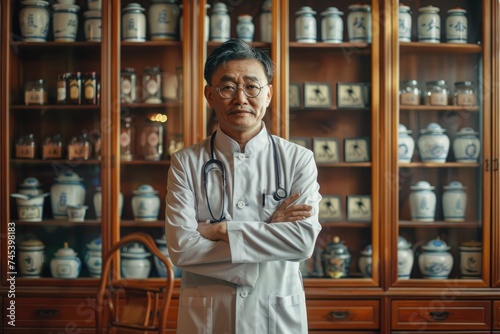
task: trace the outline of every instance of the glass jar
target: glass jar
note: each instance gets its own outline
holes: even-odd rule
[[[156,161],[161,159],[163,152],[163,123],[149,120],[146,120],[141,135],[140,139],[140,143],[142,151],[143,158],[146,160],[151,160]]]
[[[79,105],[82,103],[81,90],[81,83],[82,85],[81,76],[81,72],[75,72],[77,73],[72,73],[68,75],[67,81],[68,93],[67,100],[68,104]]]
[[[66,104],[67,102],[67,83],[68,77],[72,74],[70,73],[64,73],[58,75],[57,84],[57,96],[56,100],[57,104]]]
[[[73,137],[70,141],[68,148],[68,160],[86,160],[90,159],[92,151],[92,146],[88,134],[84,133],[77,137]]]
[[[96,72],[90,72],[83,75],[83,88],[82,93],[83,91],[82,102],[83,104],[92,105],[98,105],[98,77]]]
[[[121,78],[120,82],[121,94],[121,102],[126,103],[132,103],[136,102],[136,89],[137,79],[135,69],[130,67],[127,67],[121,71]]]
[[[48,100],[47,95],[47,89],[45,81],[42,79],[31,81],[27,82],[25,89],[25,105],[42,105],[47,104]]]
[[[143,82],[144,88],[143,97],[143,101],[146,103],[157,104],[162,102],[161,97],[161,91],[162,93],[161,86],[162,81],[161,79],[162,75],[159,67],[146,67],[144,71]]]
[[[426,83],[425,102],[426,105],[440,106],[444,106],[448,105],[449,91],[445,80],[439,80],[435,81],[430,81]]]
[[[401,83],[400,92],[400,104],[403,105],[419,105],[420,103],[421,90],[418,87],[418,82],[415,80],[410,80]]]
[[[120,131],[120,156],[121,160],[130,161],[133,159],[134,153],[135,131],[134,127],[132,123],[132,118],[129,116],[122,118],[122,121]]]
[[[61,159],[62,157],[62,139],[60,134],[55,134],[57,135],[50,136],[46,136],[43,142],[42,153],[42,159]]]
[[[476,106],[477,101],[474,84],[470,81],[462,81],[460,82],[456,82],[455,85],[454,100],[454,104],[458,106]]]
[[[35,158],[36,146],[36,142],[34,134],[29,134],[21,137],[17,140],[16,145],[16,158],[33,159]]]

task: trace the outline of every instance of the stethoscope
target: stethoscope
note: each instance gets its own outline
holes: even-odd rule
[[[211,136],[210,141],[211,159],[206,162],[203,169],[204,175],[204,183],[205,193],[208,209],[212,218],[211,223],[224,221],[226,218],[224,211],[226,199],[226,172],[224,164],[216,158],[214,148],[214,141],[217,130]],[[217,167],[221,174],[222,186],[222,206],[220,218],[216,218],[213,213],[210,203],[208,191],[208,175],[214,165]],[[275,141],[273,137],[268,132],[268,137],[270,138],[273,148],[274,167],[275,171],[276,189],[272,197],[277,201],[281,201],[287,197],[287,191],[281,186],[280,177],[280,162]]]

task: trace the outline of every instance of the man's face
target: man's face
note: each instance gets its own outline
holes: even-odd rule
[[[247,60],[232,60],[223,65],[219,66],[213,75],[211,85],[206,85],[204,93],[210,107],[214,109],[218,118],[220,128],[227,134],[231,136],[239,135],[247,133],[254,136],[261,128],[261,121],[271,100],[272,94],[272,87],[267,81],[263,65],[256,60],[249,59]],[[247,92],[259,86],[261,87],[260,93],[255,97],[250,97],[245,94],[243,84],[247,86]],[[236,88],[234,96],[228,98],[224,98],[220,95],[219,90],[228,95]]]

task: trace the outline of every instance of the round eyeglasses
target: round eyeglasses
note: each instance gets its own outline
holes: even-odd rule
[[[254,98],[258,96],[263,88],[269,84],[262,86],[256,82],[253,83],[237,84],[233,82],[223,82],[216,88],[223,99],[231,99],[237,94],[238,90],[238,86],[242,86],[243,91],[246,96],[250,98]]]

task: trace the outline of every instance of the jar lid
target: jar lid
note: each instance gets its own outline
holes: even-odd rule
[[[41,189],[41,185],[38,179],[34,177],[26,177],[28,178],[24,179],[22,183],[18,184],[18,187],[21,189]]]
[[[150,253],[146,252],[143,245],[139,243],[134,243],[132,244],[127,246],[122,249],[121,256],[131,258],[145,258],[151,255]]]
[[[243,14],[238,16],[238,20],[246,21],[250,21],[252,20],[252,16],[248,14]]]
[[[362,255],[367,256],[371,256],[372,254],[372,245],[370,244],[366,246],[361,252]]]
[[[158,193],[152,186],[147,184],[144,184],[140,186],[135,190],[132,192],[135,194],[154,194]]]
[[[34,6],[45,7],[49,5],[49,2],[47,1],[29,0],[24,0],[26,1],[21,1],[21,3],[23,6],[28,5]]]
[[[19,242],[18,246],[20,250],[44,250],[45,247],[43,243],[39,240],[33,237],[29,238],[31,239],[27,239]]]
[[[436,12],[436,13],[440,11],[441,10],[437,7],[430,5],[428,6],[427,6],[419,8],[419,12],[424,12],[428,11],[432,12]]]
[[[473,85],[472,81],[458,81],[460,82],[455,82],[455,86],[463,86],[472,87]]]
[[[64,242],[63,247],[64,248],[60,248],[54,255],[56,257],[76,257],[77,255],[77,253],[71,248],[69,246],[67,242]]]
[[[213,7],[212,12],[228,12],[227,7],[224,3],[220,2],[216,2]]]
[[[337,7],[329,7],[325,9],[321,14],[323,16],[335,14],[338,15],[343,15],[344,13],[340,11],[339,11]]]
[[[307,6],[304,6],[300,8],[298,9],[300,10],[296,11],[295,15],[308,14],[316,14],[316,10],[315,12],[311,7]]]
[[[398,133],[401,134],[408,134],[412,133],[412,131],[407,129],[407,127],[403,124],[400,123],[398,126]]]
[[[85,246],[90,250],[102,250],[102,241],[101,237],[99,237],[93,240]]]
[[[435,81],[430,81],[426,82],[426,85],[431,86],[438,86],[445,87],[446,85],[446,81],[444,80],[433,80]]]
[[[446,190],[461,190],[466,189],[466,187],[462,185],[462,183],[458,181],[453,181],[443,187]]]
[[[74,172],[70,171],[67,171],[61,174],[56,177],[56,181],[61,182],[76,182],[83,181],[83,178],[80,178],[79,175]]]
[[[461,244],[460,248],[475,249],[481,249],[482,247],[482,242],[474,240],[469,240],[471,241],[466,241]]]
[[[446,251],[450,249],[451,247],[446,244],[446,242],[437,237],[438,238],[428,241],[424,246],[423,244],[422,249],[430,251]]]
[[[399,10],[402,11],[410,11],[410,7],[404,4],[400,3],[399,6]]]
[[[122,11],[145,11],[145,9],[138,3],[130,3],[122,9],[124,10]]]
[[[413,79],[405,81],[403,81],[401,82],[401,86],[416,86],[418,85],[418,81]]]
[[[101,18],[102,16],[102,11],[100,10],[88,10],[83,13],[83,16],[86,18]]]
[[[452,8],[447,11],[447,13],[464,13],[464,15],[467,11],[465,9],[458,7],[454,7],[456,8]]]
[[[475,130],[469,127],[464,127],[457,132],[457,136],[478,135],[478,132],[474,131]]]
[[[425,129],[421,129],[420,132],[423,133],[444,133],[446,130],[439,125],[438,123],[432,122],[430,123],[429,123]]]
[[[262,5],[261,9],[264,11],[271,11],[272,7],[272,1],[270,0],[265,0]]]
[[[62,4],[58,3],[53,5],[53,9],[56,11],[73,12],[77,13],[80,9],[80,6],[79,6],[75,4]]]
[[[397,244],[397,248],[400,249],[407,249],[411,248],[411,243],[408,242],[404,237],[400,236],[398,236]]]
[[[411,190],[431,190],[435,189],[435,187],[430,185],[430,183],[426,181],[418,181],[418,182],[411,186],[410,187]]]

